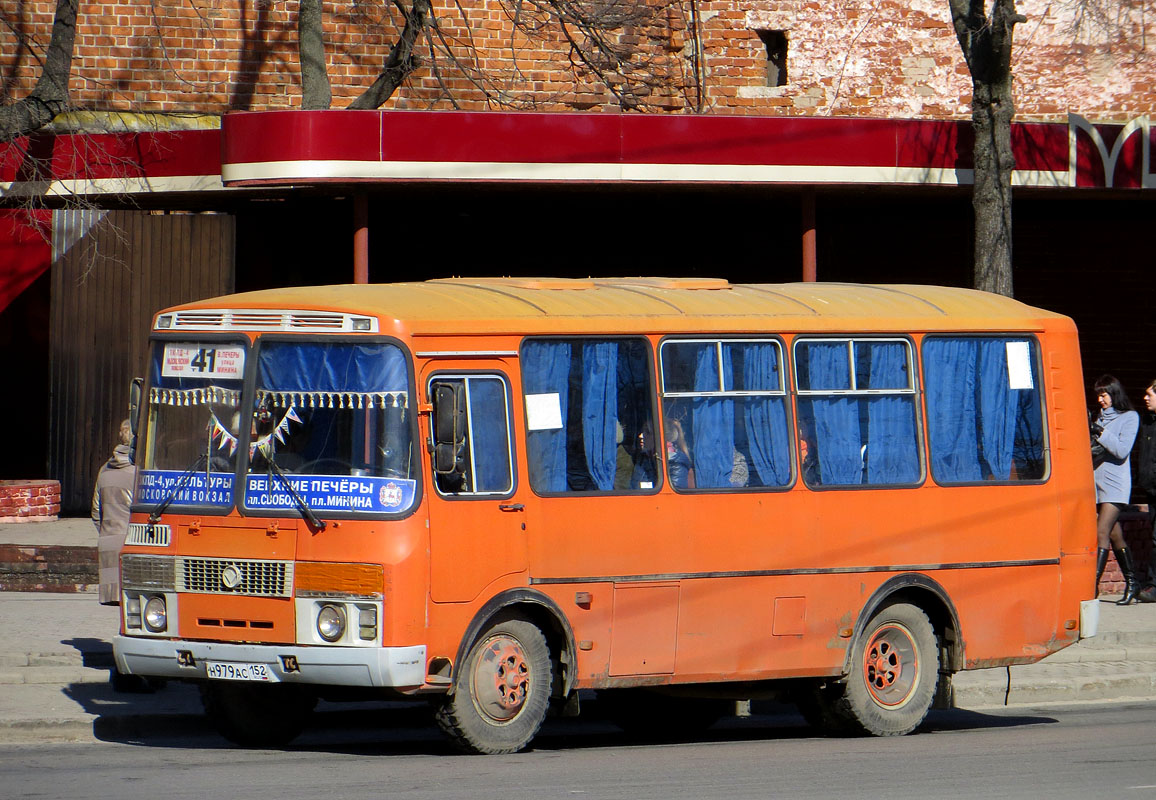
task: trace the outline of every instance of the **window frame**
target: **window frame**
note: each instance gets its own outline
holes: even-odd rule
[[[646,360],[646,370],[649,382],[647,397],[653,436],[658,437],[660,433],[657,374],[654,343],[646,333],[618,333],[594,332],[578,334],[552,334],[546,333],[526,335],[518,343],[517,352],[523,420],[522,445],[525,451],[528,469],[532,472],[528,437],[531,432],[525,399],[527,395],[525,367],[523,353],[526,343],[544,341],[566,342],[603,341],[637,341],[643,343]],[[546,498],[577,497],[644,496],[657,494],[663,487],[665,480],[665,472],[656,447],[654,458],[656,464],[654,485],[649,488],[627,490],[543,491],[535,487],[532,478],[527,475],[527,485],[534,496]]]
[[[417,401],[413,354],[404,342],[396,337],[378,334],[362,335],[297,335],[272,332],[258,335],[249,348],[253,366],[246,373],[246,393],[241,402],[251,409],[256,401],[257,366],[260,348],[264,342],[287,343],[325,343],[353,345],[386,344],[399,348],[405,364],[407,393],[410,412],[408,424],[412,446],[421,447],[422,440],[419,436]],[[412,503],[403,511],[389,512],[365,511],[313,510],[321,519],[358,520],[384,519],[393,520],[404,519],[417,513],[423,502],[423,458],[414,456],[414,494]],[[251,473],[247,447],[243,459],[238,459],[238,474],[240,485],[237,507],[247,518],[298,518],[300,514],[297,508],[275,509],[259,506],[250,507],[244,503],[248,477]]]
[[[926,333],[919,342],[920,378],[926,388],[924,373],[926,366],[923,349],[929,340],[944,339],[996,339],[1005,341],[1016,340],[1027,340],[1031,347],[1033,376],[1039,396],[1041,430],[1040,430],[1044,467],[1042,477],[1031,479],[943,482],[934,476],[933,467],[930,416],[926,407],[929,402],[925,388],[922,392],[925,409],[927,475],[938,487],[947,488],[977,486],[1009,486],[1042,485],[1050,482],[1052,475],[1052,449],[1048,416],[1048,403],[1044,375],[1043,347],[1038,333],[1019,331],[937,331]]]
[[[661,444],[665,447],[666,438],[665,423],[665,406],[668,399],[691,399],[699,397],[737,398],[750,397],[783,397],[789,452],[788,463],[790,474],[787,482],[781,485],[765,486],[729,486],[679,489],[670,484],[672,491],[681,494],[727,494],[781,492],[790,490],[799,480],[795,410],[791,399],[788,352],[784,336],[777,334],[742,333],[733,335],[725,334],[713,336],[692,335],[688,336],[664,336],[658,343],[658,378],[657,391],[663,427]],[[744,390],[726,389],[721,367],[722,361],[722,347],[727,344],[772,344],[776,346],[778,356],[779,390]],[[662,351],[669,344],[714,344],[720,389],[715,391],[665,391],[666,375]],[[659,458],[663,463],[663,471],[666,471],[665,459]],[[753,468],[748,459],[748,471]]]
[[[799,468],[799,482],[811,491],[855,491],[891,489],[916,489],[925,485],[930,475],[929,457],[923,398],[923,388],[920,358],[921,352],[912,334],[886,333],[848,333],[838,334],[798,334],[791,342],[791,368],[796,407],[796,423],[795,440],[799,438],[798,421],[800,417],[798,403],[802,398],[825,397],[857,397],[910,396],[912,400],[915,443],[919,472],[917,479],[907,483],[810,484],[806,479],[800,463]],[[908,386],[904,389],[857,389],[856,361],[854,342],[901,343],[905,345]],[[825,390],[799,389],[798,371],[799,359],[798,348],[801,343],[848,343],[848,363],[851,388]]]
[[[239,409],[251,408],[252,398],[252,376],[255,372],[255,343],[242,332],[234,331],[163,331],[150,335],[146,352],[148,371],[142,397],[143,413],[134,448],[134,455],[139,462],[143,448],[152,448],[154,444],[150,429],[155,423],[151,411],[151,393],[156,388],[153,384],[152,361],[154,347],[186,342],[240,346],[244,349],[246,362],[241,383]],[[181,504],[174,500],[169,506],[169,513],[173,513],[225,517],[234,509],[239,509],[243,495],[243,477],[247,467],[247,452],[244,458],[238,453],[233,472],[232,501],[229,505],[215,504]],[[160,502],[142,501],[138,491],[141,472],[168,471],[152,469],[147,471],[138,465],[133,487],[133,499],[130,507],[131,513],[151,512]]]
[[[476,475],[473,440],[473,421],[469,404],[470,388],[468,383],[472,380],[497,380],[502,386],[506,412],[506,437],[509,483],[509,489],[502,492],[490,492],[474,491],[450,493],[441,492],[437,484],[437,476],[427,458],[435,496],[448,501],[477,501],[511,498],[518,490],[517,450],[515,443],[513,397],[513,388],[508,376],[503,371],[480,369],[476,370],[449,370],[429,373],[424,388],[427,398],[434,382],[459,379],[463,381],[465,395],[467,399],[467,434],[472,469]],[[429,441],[433,441],[433,415],[429,413],[428,426]]]

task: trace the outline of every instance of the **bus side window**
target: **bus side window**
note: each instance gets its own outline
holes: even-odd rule
[[[520,349],[527,420],[527,451],[532,489],[542,494],[652,491],[659,486],[654,446],[653,386],[649,344],[642,338],[605,339],[585,338],[581,339],[528,339]]]
[[[1040,480],[1046,475],[1043,422],[1036,341],[1023,336],[976,336],[964,337],[929,336],[923,342],[923,353],[932,477],[941,484],[995,481]]]
[[[440,375],[430,385],[429,395],[433,404],[433,459],[435,485],[440,495],[508,495],[513,489],[509,392],[505,380],[497,375],[470,375],[450,376]]]
[[[791,450],[781,344],[775,339],[710,340],[706,339],[668,339],[661,344],[663,414],[667,439],[666,453],[672,484],[676,490],[784,487],[791,483]],[[682,464],[689,460],[689,470]],[[688,475],[693,472],[693,486]]]
[[[802,470],[808,486],[907,485],[918,483],[921,473],[912,358],[909,340],[896,338],[862,339],[796,339],[795,359],[801,453],[805,454]]]

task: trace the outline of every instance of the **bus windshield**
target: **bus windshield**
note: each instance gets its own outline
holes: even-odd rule
[[[150,376],[142,450],[138,453],[137,502],[150,505],[167,504],[228,509],[233,503],[242,389],[247,350],[243,343],[167,342],[154,342],[150,363]]]
[[[297,511],[300,500],[318,514],[337,512],[393,513],[406,511],[414,504],[417,487],[417,467],[411,433],[406,357],[398,346],[377,342],[262,340],[256,358],[256,389],[249,437],[249,464],[244,496],[244,508],[259,511]]]

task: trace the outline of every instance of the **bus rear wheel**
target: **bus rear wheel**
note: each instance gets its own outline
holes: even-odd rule
[[[208,719],[220,734],[232,743],[245,747],[278,747],[288,744],[302,732],[317,701],[315,695],[299,686],[280,684],[257,684],[208,682],[201,684],[201,699]]]
[[[479,636],[456,673],[453,693],[443,701],[435,714],[438,725],[462,752],[478,754],[501,754],[517,752],[527,746],[539,730],[546,716],[552,682],[552,664],[546,639],[536,625],[516,618],[505,618],[495,622]]]
[[[939,673],[939,655],[936,636],[927,615],[916,606],[905,603],[894,603],[883,608],[873,616],[855,645],[852,656],[851,668],[840,697],[829,710],[852,730],[878,736],[904,735],[916,729],[924,720],[933,703]]]

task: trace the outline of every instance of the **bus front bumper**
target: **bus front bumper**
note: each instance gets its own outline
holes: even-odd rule
[[[426,646],[422,645],[403,647],[365,648],[243,644],[143,638],[117,635],[113,641],[116,664],[120,673],[174,679],[208,679],[208,664],[248,667],[246,674],[253,674],[252,665],[265,665],[268,681],[319,685],[396,688],[421,686],[425,681]]]

